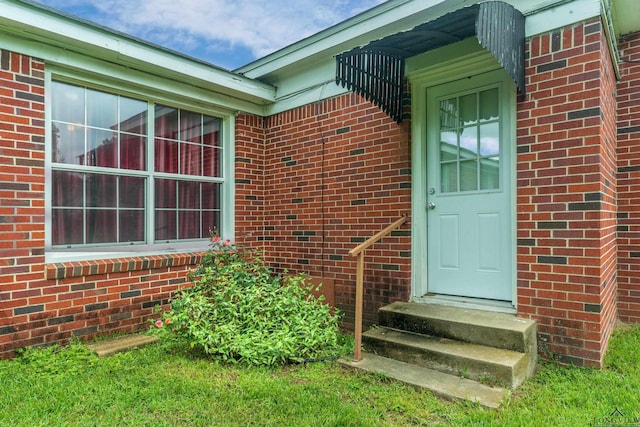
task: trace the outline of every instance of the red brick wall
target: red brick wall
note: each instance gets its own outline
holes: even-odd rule
[[[42,61],[1,49],[0,54],[0,357],[12,356],[17,348],[56,342],[65,343],[73,336],[89,339],[100,334],[132,331],[147,327],[147,320],[153,316],[155,305],[166,305],[172,292],[185,283],[185,273],[200,259],[198,254],[130,258],[104,261],[45,264],[44,233],[45,210],[44,205],[44,158],[45,150],[44,127],[44,65]]]
[[[354,94],[347,94],[266,118],[265,175],[264,207],[266,213],[262,238],[267,244],[267,259],[278,271],[306,272],[313,276],[334,280],[336,305],[345,313],[345,325],[353,326],[355,278],[355,260],[347,252],[404,214],[409,214],[411,206],[410,139],[408,122],[398,125],[376,107]],[[396,300],[408,300],[410,289],[410,225],[406,225],[365,252],[365,271],[364,324],[376,322],[377,308]]]
[[[264,206],[265,143],[265,119],[258,116],[243,113],[236,116],[235,131],[235,236],[238,244],[248,248],[260,248],[264,246],[264,236],[263,232],[265,219]]]
[[[528,58],[526,62],[527,95],[518,102],[518,188],[517,192],[518,228],[518,314],[537,319],[542,354],[552,355],[562,362],[597,366],[601,364],[608,338],[616,316],[615,303],[615,211],[616,179],[613,172],[616,160],[614,129],[615,106],[613,97],[614,79],[603,31],[598,19],[532,38],[527,44]]]
[[[640,323],[640,63],[627,62],[621,64],[621,78],[617,86],[618,116],[617,129],[618,157],[618,283],[619,313],[621,321]],[[619,50],[621,58],[625,61],[640,61],[640,33],[625,37],[620,41]]]

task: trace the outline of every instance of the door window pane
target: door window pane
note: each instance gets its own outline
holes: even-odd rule
[[[455,129],[458,127],[459,123],[458,118],[457,99],[453,98],[440,101],[440,130]]]
[[[499,109],[498,88],[494,88],[480,92],[479,97],[480,120],[482,121],[497,120],[499,115]]]
[[[484,90],[440,100],[440,187],[442,192],[493,190],[500,188],[499,176],[500,160],[500,128],[498,88],[492,88]]]
[[[480,179],[481,183],[480,190],[491,190],[500,188],[499,181],[499,157],[491,157],[489,158],[484,158],[480,160]]]
[[[457,133],[450,131],[441,131],[440,136],[441,145],[440,152],[440,161],[447,161],[456,160],[458,156],[458,150]]]
[[[477,157],[478,151],[477,147],[478,143],[477,138],[477,126],[463,128],[460,137],[460,158],[473,158]]]
[[[471,160],[467,161],[460,161],[460,191],[474,191],[478,189],[477,180],[477,160]]]
[[[459,98],[460,110],[460,120],[462,125],[469,125],[473,124],[477,122],[477,102],[476,93],[465,95]]]
[[[457,161],[452,163],[445,163],[441,164],[441,192],[445,193],[454,192],[458,192],[458,180]]]

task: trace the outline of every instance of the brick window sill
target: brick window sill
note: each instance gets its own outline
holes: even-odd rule
[[[191,265],[195,265],[199,263],[203,254],[202,252],[194,252],[190,253],[182,253],[166,255],[156,255],[119,258],[100,260],[64,262],[46,264],[45,268],[46,278],[51,280],[94,275],[135,271]]]

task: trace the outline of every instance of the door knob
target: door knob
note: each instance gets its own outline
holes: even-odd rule
[[[436,204],[433,202],[429,202],[427,205],[428,209],[432,210],[436,208]]]

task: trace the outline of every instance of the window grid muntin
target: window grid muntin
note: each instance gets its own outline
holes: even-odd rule
[[[440,191],[444,194],[480,192],[486,192],[499,191],[502,185],[499,177],[500,160],[502,149],[501,133],[500,94],[498,85],[495,85],[444,97],[438,100],[439,112],[438,132],[440,143],[438,152]],[[497,123],[498,133],[497,137],[498,143],[498,154],[481,155],[481,128]],[[475,94],[475,120],[469,124],[461,124],[460,111],[460,99]],[[498,117],[490,119],[483,119],[480,112],[481,104],[480,100],[482,93],[495,92],[495,111]],[[475,159],[475,190],[466,190],[462,188],[462,169],[460,165]],[[490,188],[482,188],[483,182],[481,172],[483,162],[490,161],[497,165],[497,170],[494,175],[497,179],[497,185]],[[461,137],[464,130],[475,128],[475,155],[471,157],[463,157]],[[455,158],[450,160],[443,160],[443,131],[448,132],[454,131],[456,135]],[[451,175],[446,179],[444,169],[451,166],[455,167],[455,190],[445,188]],[[455,107],[453,112],[442,105],[451,105],[451,100],[455,100]],[[443,121],[449,123],[443,125]]]
[[[118,222],[121,218],[120,213],[124,211],[143,211],[145,224],[143,233],[145,241],[140,243],[150,245],[156,245],[154,238],[154,210],[149,206],[155,206],[153,184],[156,178],[168,178],[182,180],[197,180],[200,184],[200,192],[204,183],[213,183],[217,185],[218,209],[206,210],[202,208],[203,197],[200,195],[200,208],[190,210],[199,213],[199,227],[201,231],[203,215],[207,214],[215,218],[214,227],[221,228],[224,185],[223,119],[215,116],[191,110],[176,107],[176,110],[189,112],[200,116],[199,126],[202,132],[198,137],[200,147],[209,147],[216,153],[213,159],[218,162],[214,169],[216,172],[215,176],[204,176],[205,157],[202,149],[200,159],[201,175],[185,175],[178,173],[170,173],[154,172],[154,130],[155,120],[154,109],[155,105],[153,101],[124,96],[108,90],[97,90],[118,97],[118,109],[116,114],[119,120],[121,113],[121,98],[129,100],[144,102],[147,108],[146,120],[147,134],[121,131],[121,124],[118,120],[118,145],[117,166],[121,166],[120,146],[121,140],[120,135],[131,135],[145,137],[145,157],[142,162],[144,170],[126,169],[86,165],[86,158],[83,165],[68,163],[56,163],[52,157],[49,163],[52,172],[61,171],[72,171],[84,174],[101,173],[125,177],[138,176],[145,178],[145,208],[137,209],[117,207],[111,210],[116,212]],[[70,83],[63,80],[52,80],[52,84],[61,84],[84,91],[84,124],[74,123],[51,119],[52,124],[69,124],[83,127],[84,150],[86,153],[89,143],[87,133],[89,128],[112,132],[114,129],[87,126],[87,93],[91,88],[82,84]],[[124,247],[118,242],[103,243],[51,245],[55,249],[93,247]],[[207,145],[204,141],[206,127],[211,121],[215,123],[211,131],[216,134],[214,143]],[[159,243],[185,243],[203,240],[202,238],[178,239],[172,240],[164,240]],[[82,207],[83,215],[83,241],[86,242],[86,219],[87,203],[85,200]],[[115,232],[116,240],[120,239],[120,227]],[[86,179],[84,185],[83,198],[86,198]],[[191,141],[181,141],[178,137],[177,142],[193,144]],[[52,206],[52,210],[61,208]],[[203,238],[209,236],[202,233]]]

